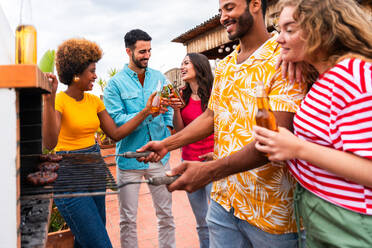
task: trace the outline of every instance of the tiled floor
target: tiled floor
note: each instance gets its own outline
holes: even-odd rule
[[[192,248],[199,247],[198,237],[197,236],[195,219],[188,201],[186,193],[183,191],[177,191],[172,194],[173,198],[173,214],[175,219],[176,229],[176,248]],[[138,240],[139,248],[154,248],[158,247],[157,238],[157,222],[154,209],[152,205],[152,200],[147,185],[142,184],[140,189],[139,202],[137,221]],[[117,195],[109,195],[106,197],[107,229],[114,248],[120,248],[119,225],[119,216]],[[180,160],[180,150],[172,151],[170,162],[171,166],[178,164]],[[102,149],[102,155],[110,154],[114,152],[114,149]],[[116,167],[111,165],[110,170],[116,179]],[[114,157],[106,160],[107,163],[114,163]]]

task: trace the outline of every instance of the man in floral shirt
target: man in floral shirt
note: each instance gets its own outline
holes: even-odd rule
[[[220,0],[220,22],[225,28],[231,40],[239,39],[240,45],[217,66],[215,73],[215,80],[208,108],[200,117],[180,132],[160,142],[151,142],[140,150],[155,150],[145,161],[156,160],[168,151],[207,136],[214,131],[215,137],[214,161],[205,163],[185,162],[178,167],[172,170],[172,174],[183,174],[178,180],[169,186],[168,190],[182,189],[193,191],[199,187],[213,181],[212,199],[207,218],[210,235],[210,247],[267,247],[284,248],[297,247],[298,238],[293,211],[293,194],[294,180],[289,174],[286,165],[275,165],[270,163],[264,154],[258,152],[254,147],[254,140],[252,128],[256,111],[255,89],[258,81],[264,82],[266,92],[269,98],[270,107],[274,113],[279,126],[291,128],[293,116],[307,88],[304,83],[293,83],[282,77],[281,72],[274,69],[281,50],[276,40],[278,33],[268,33],[265,27],[263,16],[266,8],[266,0]]]

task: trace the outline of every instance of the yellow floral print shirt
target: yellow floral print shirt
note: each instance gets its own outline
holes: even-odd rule
[[[275,73],[275,64],[280,53],[279,45],[276,41],[277,33],[273,33],[271,37],[245,61],[237,65],[237,53],[239,46],[228,56],[220,62],[215,72],[215,80],[208,108],[214,111],[214,136],[215,141],[214,158],[222,158],[228,156],[239,150],[250,142],[254,141],[252,127],[255,123],[256,104],[255,97],[255,88],[257,80],[264,81],[265,89],[270,100],[270,106],[273,111],[295,112],[306,92],[306,83],[291,83],[287,80],[282,78],[280,72]],[[266,232],[274,234],[282,234],[296,231],[293,209],[293,190],[295,181],[289,173],[286,166],[267,164],[256,169],[230,176],[214,183],[212,191],[212,198],[228,211],[233,207],[235,217],[244,220]]]

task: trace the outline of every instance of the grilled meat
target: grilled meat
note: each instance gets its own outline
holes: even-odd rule
[[[61,161],[63,157],[61,156],[63,155],[53,154],[44,154],[40,155],[40,157],[41,162],[42,161],[53,162],[57,162]]]
[[[54,172],[58,170],[59,168],[59,164],[54,162],[43,162],[38,165],[38,169],[41,171],[49,171]]]
[[[58,176],[57,173],[50,171],[38,171],[34,173],[30,173],[27,177],[27,181],[34,185],[42,185],[49,184],[53,182],[57,179]]]

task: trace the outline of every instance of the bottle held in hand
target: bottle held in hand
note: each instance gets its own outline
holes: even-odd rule
[[[151,113],[156,113],[160,111],[160,107],[161,101],[160,93],[158,91],[157,93],[154,97],[152,103],[151,109]]]
[[[256,123],[259,126],[264,127],[273,131],[278,131],[278,129],[276,119],[274,115],[269,106],[269,99],[266,93],[264,85],[262,81],[258,81],[256,87],[256,96],[257,108],[257,112],[255,117]]]
[[[185,103],[180,93],[177,88],[174,84],[169,82],[168,87],[170,90],[170,95],[171,99],[172,97],[176,98],[180,100],[182,104],[181,108],[183,108],[185,105]]]
[[[154,97],[152,101],[151,112],[152,113],[158,113],[160,111],[161,97],[161,82],[159,79],[156,90],[157,94]]]

